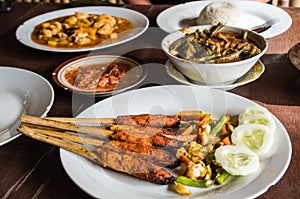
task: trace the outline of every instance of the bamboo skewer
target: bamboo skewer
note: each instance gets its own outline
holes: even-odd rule
[[[76,134],[74,134],[63,132],[53,130],[49,130],[39,129],[29,127],[22,124],[21,127],[26,130],[30,129],[34,129],[36,133],[37,133],[53,137],[63,139],[61,140],[66,140],[76,142],[82,144],[86,144],[96,146],[102,145],[105,141],[103,140],[92,138],[86,137]]]
[[[58,121],[63,122],[72,122],[76,123],[76,122],[80,123],[93,124],[115,124],[115,119],[113,118],[72,118],[56,117],[45,117],[45,119]]]
[[[84,146],[63,140],[55,137],[51,137],[51,136],[45,134],[41,134],[37,129],[33,129],[22,125],[17,130],[28,136],[34,139],[51,144],[58,147],[62,148],[80,155],[97,162],[101,162],[98,156],[91,152],[91,150]]]
[[[89,126],[77,125],[72,123],[56,121],[43,118],[36,117],[27,115],[22,115],[21,120],[21,122],[25,123],[38,125],[60,129],[68,131],[71,131],[83,133],[96,135],[108,137],[109,136],[113,133],[113,131],[105,129],[106,128],[94,126]]]

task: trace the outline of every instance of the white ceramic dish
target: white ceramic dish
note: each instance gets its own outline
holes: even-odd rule
[[[11,67],[0,66],[0,91],[10,93],[17,96],[13,99],[19,100],[23,103],[23,107],[19,111],[18,115],[11,116],[11,118],[16,117],[17,121],[4,133],[0,135],[0,146],[18,137],[21,134],[15,130],[18,126],[19,118],[23,112],[30,115],[42,117],[46,116],[52,105],[54,101],[54,92],[52,87],[50,83],[46,79],[39,75],[33,72],[27,70]]]
[[[50,12],[40,15],[26,21],[21,25],[17,28],[16,35],[17,39],[23,44],[30,47],[41,50],[59,52],[76,52],[96,50],[114,46],[127,42],[139,36],[144,33],[147,29],[149,25],[149,21],[147,17],[140,13],[136,11],[125,8],[118,7],[100,6],[94,6],[92,7],[80,7],[64,9]],[[119,39],[111,43],[101,44],[95,47],[77,48],[58,48],[41,45],[36,43],[31,40],[31,34],[35,26],[43,22],[60,17],[74,14],[76,12],[83,12],[95,14],[101,14],[105,13],[110,15],[124,18],[131,21],[133,23],[134,29],[125,33],[125,34],[119,37]]]
[[[253,66],[264,54],[268,48],[268,43],[266,39],[260,35],[252,31],[248,31],[247,39],[256,45],[260,49],[259,53],[249,58],[231,62],[219,63],[211,63],[195,62],[184,59],[179,57],[173,54],[170,48],[174,43],[180,39],[188,37],[185,34],[197,32],[197,30],[201,31],[210,30],[215,26],[207,25],[201,25],[199,26],[193,26],[188,28],[184,28],[177,31],[171,33],[164,37],[161,43],[161,47],[163,51],[179,71],[186,76],[193,82],[197,84],[203,84],[211,86],[220,85],[229,85],[236,81],[248,72]],[[242,35],[244,30],[240,28],[229,26],[223,26],[220,31],[230,31]],[[201,45],[201,50],[203,47]],[[196,44],[192,44],[193,46]]]
[[[235,3],[245,12],[248,23],[242,28],[248,29],[255,26],[259,25],[274,17],[275,16],[280,19],[280,23],[275,25],[266,31],[261,33],[260,34],[266,38],[270,38],[279,35],[288,30],[292,23],[292,20],[289,14],[280,8],[269,4],[252,1],[242,1],[236,0]],[[213,1],[194,1],[196,2],[191,2],[177,5],[169,8],[160,13],[157,18],[157,23],[159,27],[165,31],[170,33],[185,27],[192,26],[196,25],[194,21],[199,16],[200,12],[206,5]]]
[[[299,70],[300,70],[300,42],[296,44],[289,50],[288,55],[288,57],[294,66]]]
[[[142,68],[140,64],[134,60],[126,57],[115,55],[83,55],[71,59],[64,62],[57,67],[53,73],[53,78],[56,84],[63,88],[65,90],[81,94],[90,95],[105,96],[115,94],[124,91],[133,87],[137,85],[147,77],[147,72],[146,68]],[[66,80],[65,75],[68,70],[80,67],[88,66],[98,64],[104,64],[107,66],[112,62],[116,62],[125,64],[131,68],[122,78],[120,78],[119,82],[113,90],[102,91],[88,90],[81,89],[71,84]]]
[[[235,88],[252,82],[259,78],[263,73],[265,71],[265,67],[263,63],[260,61],[258,61],[246,74],[233,83],[228,85],[218,85],[212,86],[204,85],[202,86],[207,86],[210,88],[212,88],[224,90],[230,90]],[[171,77],[180,82],[187,85],[199,85],[192,82],[179,71],[176,68],[173,63],[169,60],[167,60],[166,64],[165,64],[167,72]]]
[[[167,114],[174,115],[182,110],[202,110],[213,114],[213,117],[218,118],[225,114],[234,115],[238,114],[241,109],[254,105],[255,103],[242,97],[223,91],[200,86],[188,86],[184,85],[178,86],[171,85],[167,86],[150,87],[126,92],[106,99],[92,106],[81,113],[78,117],[110,117],[114,118],[119,115],[149,113],[154,114]],[[168,186],[152,184],[99,166],[76,154],[60,149],[60,155],[63,167],[72,180],[83,190],[95,198],[108,199],[121,198],[128,199],[137,198],[141,199],[186,198],[169,190]],[[276,151],[272,157],[262,162],[261,170],[253,175],[238,179],[218,188],[191,188],[193,194],[193,198],[221,198],[225,199],[240,198],[255,198],[267,191],[269,187],[277,183],[286,171],[290,162],[292,149],[289,135],[279,120],[272,115],[276,123],[276,139],[281,141],[276,144]]]

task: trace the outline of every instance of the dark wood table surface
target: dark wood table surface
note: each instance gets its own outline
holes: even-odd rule
[[[299,113],[300,109],[300,72],[292,65],[287,57],[288,50],[300,40],[300,8],[282,8],[292,16],[293,23],[290,29],[284,33],[268,40],[269,48],[267,52],[261,59],[266,67],[265,73],[256,81],[229,91],[255,101],[267,107],[285,126],[291,139],[293,150],[292,160],[287,171],[280,181],[258,198],[300,198],[300,172],[298,171],[300,154],[300,143],[299,139],[300,131]],[[60,159],[59,148],[31,139],[23,135],[0,147],[0,198],[92,198],[74,184],[63,169]],[[52,79],[52,73],[59,64],[69,59],[87,53],[58,53],[41,51],[27,47],[18,42],[15,36],[15,32],[18,26],[28,19],[46,12],[69,7],[62,4],[30,3],[14,3],[12,11],[0,14],[0,65],[4,66],[21,68],[30,70],[43,76],[52,84],[55,92],[55,101],[47,116],[68,117],[73,117],[95,102],[105,98],[98,97],[92,103],[83,96],[76,96],[63,90],[56,85]],[[134,40],[115,47],[101,50],[96,53],[128,55],[139,60],[148,67],[149,73],[147,77],[138,87],[142,87],[154,85],[181,84],[167,75],[164,65],[167,59],[160,48],[160,41],[167,34],[157,27],[156,18],[159,13],[171,5],[158,5],[148,6],[126,5],[127,8],[141,12],[150,19],[150,27],[143,35]]]

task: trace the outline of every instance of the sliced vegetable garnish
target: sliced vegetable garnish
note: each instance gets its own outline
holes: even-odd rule
[[[273,132],[275,131],[276,125],[274,119],[270,116],[263,114],[253,114],[255,115],[251,115],[243,117],[240,121],[239,124],[259,124],[263,125],[267,127]]]
[[[236,127],[232,133],[231,137],[233,144],[234,144],[241,147],[245,147],[256,153],[261,159],[265,159],[271,155],[271,151],[270,150],[273,144],[274,137],[274,133],[267,127],[260,124],[245,124],[237,127]]]
[[[269,116],[270,114],[270,113],[266,108],[258,106],[251,106],[246,108],[241,111],[240,110],[239,117],[239,121],[243,119],[243,118],[248,116],[257,114],[261,114]]]
[[[239,175],[243,176],[248,175],[257,171],[260,165],[259,158],[256,153],[246,148],[238,146],[234,146],[230,145],[231,146],[223,146],[216,149],[215,155],[216,161],[222,165],[222,166],[229,174],[239,176]]]

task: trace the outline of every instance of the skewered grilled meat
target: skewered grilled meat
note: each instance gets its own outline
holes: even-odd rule
[[[139,144],[146,146],[157,146],[161,147],[170,146],[177,147],[181,145],[181,142],[177,140],[167,137],[160,133],[156,134],[157,135],[149,136],[144,134],[138,133],[133,133],[125,131],[115,131],[110,137],[111,139],[121,141],[132,143]]]
[[[174,127],[178,125],[179,125],[180,121],[179,119],[173,116],[161,115],[141,114],[139,115],[119,116],[116,119],[116,124],[123,125],[132,125],[145,126],[164,127]]]
[[[102,150],[106,149],[114,151],[120,153],[135,156],[135,157],[143,159],[143,160],[152,162],[158,165],[172,167],[178,166],[179,161],[175,154],[175,150],[174,149],[171,153],[171,149],[165,148],[161,148],[149,146],[145,146],[138,144],[134,144],[126,142],[123,142],[112,140],[100,146],[99,146],[97,150]]]
[[[100,160],[101,158],[101,164],[105,167],[107,167],[117,171],[129,174],[138,178],[144,180],[158,184],[168,184],[172,183],[175,179],[175,177],[167,171],[161,167],[154,164],[148,161],[143,160],[134,156],[119,153],[112,151],[108,149],[100,149],[102,150],[97,150],[97,155],[98,153]]]
[[[112,125],[110,128],[110,130],[116,131],[120,131],[119,130],[128,132],[132,133],[136,133],[143,134],[148,136],[152,136],[158,134],[175,135],[176,135],[176,132],[164,128],[148,127],[150,126],[144,127],[138,126],[134,126],[116,125]]]

